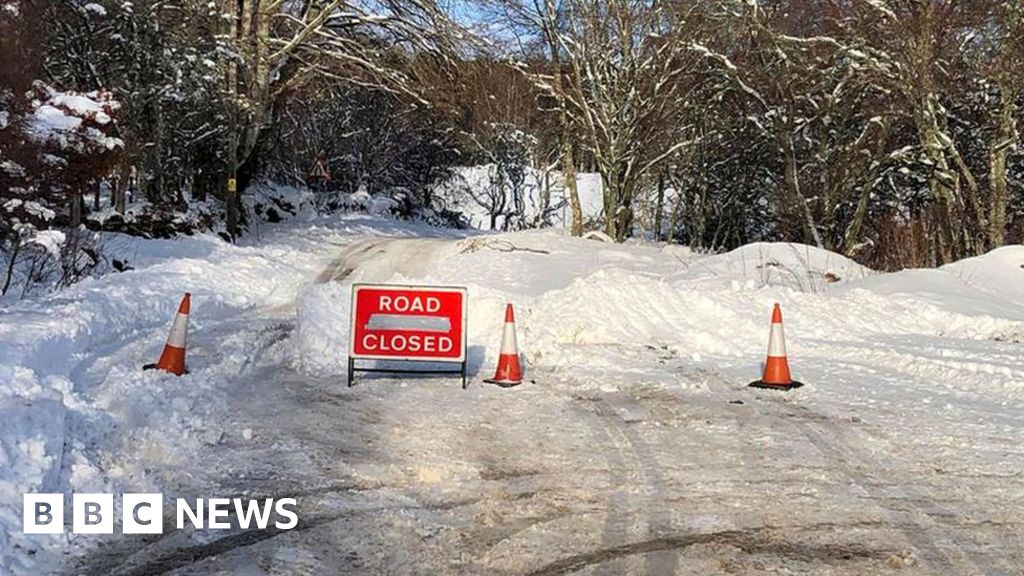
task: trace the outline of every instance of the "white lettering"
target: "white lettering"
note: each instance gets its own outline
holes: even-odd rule
[[[275,507],[277,514],[290,519],[286,524],[279,521],[275,522],[275,527],[281,530],[288,530],[294,528],[298,522],[298,517],[295,512],[285,507],[289,505],[294,507],[298,504],[295,499],[289,498],[284,498],[277,501]]]
[[[185,499],[178,498],[176,502],[177,512],[177,529],[181,530],[184,529],[184,515],[188,516],[194,528],[199,529],[204,529],[204,510],[202,497],[196,500],[196,509],[194,513]]]
[[[400,334],[367,334],[362,336],[362,346],[366,351],[378,353],[397,352],[441,354],[447,354],[454,350],[455,343],[452,338],[445,336],[412,334],[408,335]]]
[[[363,347],[368,350],[375,350],[377,347],[378,339],[376,335],[368,334],[364,335],[363,342]]]
[[[273,507],[273,499],[267,499],[264,510],[260,510],[259,504],[259,500],[249,500],[247,505],[243,513],[242,503],[241,499],[236,498],[233,502],[240,529],[248,529],[252,518],[255,518],[256,526],[260,529],[266,529],[269,521],[271,511]]]
[[[378,307],[381,312],[417,312],[436,313],[441,310],[442,303],[439,298],[430,296],[425,297],[421,296],[415,296],[399,295],[394,297],[382,295],[378,301]]]
[[[208,500],[209,518],[208,528],[213,529],[227,529],[231,528],[230,522],[225,522],[219,521],[219,518],[227,518],[229,514],[228,505],[230,505],[230,500],[226,498],[212,498]]]

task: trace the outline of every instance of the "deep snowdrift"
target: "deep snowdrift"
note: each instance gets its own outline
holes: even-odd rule
[[[345,372],[349,285],[353,282],[429,283],[467,285],[471,296],[469,323],[471,346],[481,348],[470,359],[494,358],[499,342],[504,301],[516,304],[524,356],[528,363],[592,373],[629,369],[619,354],[600,352],[600,347],[669,349],[715,369],[727,358],[745,359],[751,377],[763,352],[767,319],[772,303],[781,301],[790,331],[790,349],[796,355],[827,355],[820,343],[860,342],[865,344],[891,337],[941,337],[1004,341],[1024,341],[1024,311],[997,294],[999,284],[1023,273],[1024,248],[1005,249],[974,260],[974,267],[1001,278],[969,284],[961,279],[961,266],[878,275],[844,257],[809,246],[789,244],[753,244],[726,254],[702,257],[677,247],[641,244],[622,246],[569,238],[549,231],[496,235],[424,245],[383,240],[345,259],[350,274],[339,282],[309,285],[298,299],[299,351],[302,368],[316,374]],[[1017,389],[1012,377],[998,386]],[[865,354],[890,354],[882,348]],[[1024,371],[1012,370],[1007,375],[1024,376]]]

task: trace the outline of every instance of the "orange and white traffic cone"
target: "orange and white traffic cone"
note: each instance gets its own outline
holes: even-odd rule
[[[522,382],[522,371],[520,365],[517,343],[513,307],[510,302],[506,308],[505,321],[498,366],[494,378],[485,381],[504,387],[516,386]]]
[[[782,316],[780,304],[776,303],[774,307],[767,356],[762,379],[751,383],[749,387],[783,390],[789,390],[803,386],[803,384],[792,380],[788,364]]]
[[[188,372],[185,366],[187,335],[191,296],[190,293],[186,293],[181,301],[178,312],[174,320],[164,349],[158,361],[153,364],[148,364],[143,367],[144,370],[157,369],[172,373],[179,376]]]

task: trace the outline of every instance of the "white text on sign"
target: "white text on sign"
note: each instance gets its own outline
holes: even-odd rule
[[[388,335],[366,334],[363,338],[362,343],[365,349],[377,352],[431,352],[446,353],[453,350],[454,344],[451,338],[444,336],[422,335],[411,335],[407,336],[402,334]]]
[[[381,311],[386,312],[404,312],[437,313],[441,308],[441,301],[435,297],[408,297],[403,295],[395,296],[382,295],[379,299],[379,306]]]

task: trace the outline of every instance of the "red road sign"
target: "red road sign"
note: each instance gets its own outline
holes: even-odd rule
[[[467,294],[465,288],[385,285],[357,285],[353,287],[349,356],[353,358],[416,361],[464,362],[466,351],[466,326]]]

